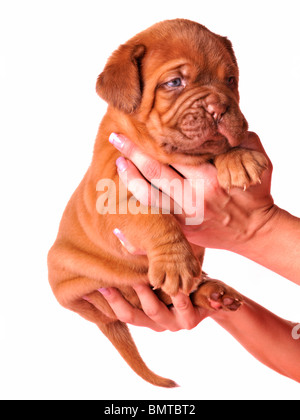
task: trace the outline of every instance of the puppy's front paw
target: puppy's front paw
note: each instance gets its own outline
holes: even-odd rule
[[[257,184],[261,182],[261,176],[263,172],[268,166],[267,158],[261,153],[256,151],[239,148],[235,148],[226,153],[217,156],[215,160],[215,165],[218,171],[218,179],[220,186],[226,190],[228,190],[233,187],[239,187],[245,189],[252,185]]]
[[[161,288],[168,296],[175,296],[180,289],[184,294],[189,294],[198,287],[201,270],[199,260],[194,256],[191,250],[184,246],[185,244],[183,243],[170,246],[166,249],[158,253],[156,253],[150,257],[148,275],[150,283],[156,289]]]
[[[216,310],[221,309],[229,311],[235,311],[239,309],[243,302],[243,298],[239,293],[230,287],[218,280],[205,280],[199,287],[197,291],[191,295],[193,304],[207,309],[214,309]]]

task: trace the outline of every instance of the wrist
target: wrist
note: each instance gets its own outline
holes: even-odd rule
[[[300,219],[292,215],[276,206],[272,206],[266,215],[264,223],[259,226],[248,240],[236,246],[233,251],[257,263],[286,278],[300,285],[299,278],[299,261],[300,245],[299,241],[300,233]]]
[[[272,205],[255,211],[249,216],[247,231],[240,241],[236,241],[232,246],[231,251],[238,254],[254,260],[256,255],[261,255],[261,252],[266,246],[278,224],[283,215],[284,211],[273,203]]]

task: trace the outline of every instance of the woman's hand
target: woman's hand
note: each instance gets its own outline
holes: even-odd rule
[[[148,285],[136,285],[134,288],[139,298],[142,305],[142,310],[135,308],[126,300],[123,297],[118,290],[113,288],[99,289],[110,305],[119,320],[126,323],[137,326],[141,326],[150,328],[155,331],[159,332],[167,330],[176,331],[183,329],[189,330],[197,326],[203,320],[216,311],[212,310],[211,311],[198,307],[194,307],[189,297],[180,292],[174,297],[172,297],[172,306],[168,307],[161,301],[158,298]]]
[[[261,184],[249,187],[246,191],[235,187],[229,191],[224,191],[218,184],[216,168],[211,164],[204,164],[197,166],[174,165],[174,169],[168,165],[164,165],[143,153],[128,139],[121,135],[112,134],[109,141],[130,160],[121,157],[117,161],[119,176],[129,190],[142,204],[154,207],[160,207],[176,213],[182,229],[190,242],[204,247],[234,250],[242,243],[249,240],[269,219],[276,210],[270,192],[272,165],[269,159],[269,167],[262,175]],[[257,135],[249,132],[240,147],[259,151],[266,154]],[[170,188],[176,179],[176,186],[182,186],[182,191]],[[190,199],[182,199],[188,186]],[[152,186],[159,186],[160,192]]]

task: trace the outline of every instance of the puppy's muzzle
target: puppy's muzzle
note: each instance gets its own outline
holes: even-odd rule
[[[230,147],[235,147],[239,145],[242,137],[248,126],[246,121],[236,101],[223,93],[213,92],[199,98],[195,98],[194,102],[186,109],[185,108],[177,124],[178,128],[183,135],[190,140],[197,141],[199,145],[218,143],[226,138]]]

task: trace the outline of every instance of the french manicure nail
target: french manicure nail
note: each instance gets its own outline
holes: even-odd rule
[[[114,235],[118,238],[122,245],[125,246],[125,237],[121,231],[117,228],[116,227],[113,231]]]
[[[123,172],[127,170],[128,166],[128,164],[125,158],[121,157],[120,157],[116,160],[116,164],[119,172]]]
[[[124,234],[119,230],[121,229],[115,228],[113,231],[114,235],[119,239],[120,239],[124,240],[125,238]]]
[[[111,133],[111,135],[109,137],[109,142],[116,148],[121,151],[125,143],[123,138],[119,136],[115,133]]]

